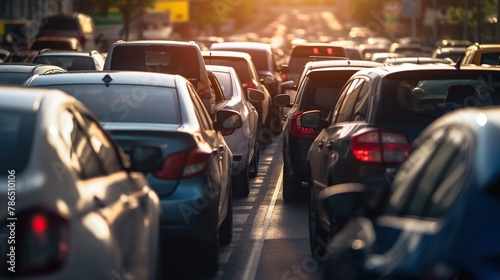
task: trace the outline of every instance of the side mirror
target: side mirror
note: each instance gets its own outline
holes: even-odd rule
[[[287,74],[289,71],[289,65],[286,64],[282,64],[281,67],[281,73],[283,74]]]
[[[303,127],[317,129],[321,129],[327,126],[327,121],[321,118],[321,111],[319,110],[312,110],[304,112],[301,118],[301,122]]]
[[[291,107],[290,100],[291,102],[290,96],[287,94],[278,94],[280,95],[276,95],[273,99],[273,104],[278,106],[281,107]]]
[[[281,84],[282,91],[283,90],[295,90],[298,88],[294,85],[294,81],[292,80],[288,80],[290,81],[286,81]]]
[[[274,77],[270,76],[265,76],[262,81],[263,84],[265,85],[269,85],[274,84],[275,80]]]
[[[241,117],[237,111],[225,109],[223,109],[216,112],[216,118],[214,122],[214,126],[216,131],[225,130],[236,129],[242,126],[242,121]]]
[[[349,220],[357,215],[360,211],[364,210],[364,196],[366,189],[365,185],[357,183],[347,183],[343,184],[333,185],[322,190],[318,195],[319,201],[322,202],[329,214],[332,221],[331,225],[335,225],[334,232],[338,232],[342,227],[346,225]]]
[[[133,146],[131,151],[129,154],[132,164],[131,171],[137,171],[145,173],[155,172],[161,170],[163,163],[163,158],[162,149],[159,147],[148,145],[141,144]]]
[[[265,94],[263,91],[251,88],[249,88],[247,94],[248,100],[252,102],[257,102],[264,101],[265,99]]]

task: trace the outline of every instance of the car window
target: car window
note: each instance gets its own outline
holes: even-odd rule
[[[106,173],[111,174],[122,170],[122,164],[117,152],[116,148],[113,143],[99,125],[98,123],[85,114],[80,114],[85,124],[87,132],[89,136],[90,142],[94,151],[102,163]]]
[[[196,88],[200,88],[198,84],[201,79],[200,75],[201,67],[199,59],[200,55],[199,50],[193,47],[181,46],[175,46],[153,45],[148,46],[130,45],[118,45],[113,48],[111,56],[110,66],[110,70],[130,70],[154,72],[173,74],[178,74],[183,76],[191,82]]]
[[[205,57],[205,63],[209,65],[217,65],[233,67],[238,75],[241,81],[249,81],[253,78],[250,77],[250,73],[248,68],[246,60],[242,59],[232,58],[217,58]]]
[[[24,113],[12,111],[7,111],[1,110],[0,115],[0,175],[6,175],[8,170],[14,170],[18,173],[20,173],[24,170],[28,163],[29,155],[31,150],[33,139],[36,116],[34,113]]]
[[[346,95],[340,107],[336,122],[337,123],[348,121],[350,121],[354,108],[354,106],[356,102],[358,94],[362,88],[363,80],[359,79],[355,79],[349,89],[350,90],[346,92]]]
[[[354,106],[354,110],[351,119],[351,121],[364,121],[367,119],[369,107],[370,102],[369,101],[370,96],[369,93],[369,83],[363,81],[363,85],[362,85],[356,100],[356,102]]]
[[[348,81],[344,86],[340,93],[338,98],[332,111],[330,112],[331,124],[332,126],[336,121],[337,117],[341,106],[346,97],[348,92],[350,92],[352,85],[353,87],[354,81]]]
[[[480,64],[496,65],[500,65],[500,52],[495,52],[497,53],[483,53],[481,56]]]
[[[214,72],[215,76],[216,76],[221,87],[223,91],[225,99],[231,99],[233,96],[232,85],[231,76],[229,73],[223,72]]]
[[[466,174],[467,160],[466,137],[461,130],[454,128],[441,130],[419,143],[419,145],[399,169],[393,182],[393,194],[390,198],[386,213],[394,215],[429,218],[440,218],[452,204],[463,188]]]
[[[480,107],[494,105],[500,105],[500,72],[487,70],[483,71],[472,71],[435,70],[429,71],[402,72],[387,76],[382,82],[379,96],[380,100],[376,105],[378,106],[375,117],[376,122],[406,124],[427,125],[435,119],[448,112],[465,107]]]
[[[100,160],[95,153],[92,147],[87,134],[86,133],[79,123],[76,116],[72,112],[65,110],[61,112],[59,120],[60,130],[60,136],[66,144],[72,166],[78,174],[80,178],[85,179],[91,178],[104,175],[105,171]]]
[[[224,101],[225,99],[224,93],[222,92],[222,88],[218,80],[216,75],[212,72],[209,72],[208,74],[209,80],[211,84],[210,86],[212,87],[215,94],[215,101],[218,102]]]
[[[120,85],[107,86],[101,85],[87,85],[83,86],[67,85],[51,85],[43,87],[55,88],[59,89],[77,98],[93,112],[98,117],[100,122],[118,122],[180,124],[181,120],[178,98],[176,88],[146,86]]]
[[[195,107],[195,113],[197,117],[200,124],[204,130],[213,130],[213,128],[210,117],[198,95],[196,94],[196,90],[190,85],[188,85],[188,90],[190,94],[190,96]]]

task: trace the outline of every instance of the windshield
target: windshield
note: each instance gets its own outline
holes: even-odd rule
[[[44,87],[57,88],[77,98],[93,112],[98,117],[101,122],[121,122],[144,123],[181,124],[180,112],[176,89],[172,88],[161,87],[126,85],[112,85],[108,86],[100,85],[52,85]]]

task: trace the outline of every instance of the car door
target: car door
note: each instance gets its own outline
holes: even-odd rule
[[[79,181],[77,188],[80,195],[78,206],[79,213],[75,215],[81,218],[82,225],[97,239],[108,246],[104,251],[115,257],[116,271],[124,270],[136,273],[134,265],[136,258],[146,258],[139,249],[139,241],[137,231],[144,226],[143,219],[138,218],[131,209],[130,202],[126,200],[126,191],[133,182],[125,171],[113,145],[110,140],[104,137],[102,131],[95,121],[89,123],[93,126],[89,132],[89,128],[76,108],[69,108],[60,113],[60,126],[61,136],[67,146],[72,161],[78,162],[79,170],[76,170]],[[100,146],[99,153],[95,153]]]

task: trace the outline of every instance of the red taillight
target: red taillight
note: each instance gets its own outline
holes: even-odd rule
[[[244,87],[246,90],[250,88],[257,89],[257,85],[252,81],[248,81],[247,83],[243,83]]]
[[[37,215],[33,217],[32,222],[32,228],[33,232],[38,233],[42,233],[46,231],[47,230],[48,222],[46,217],[42,215]]]
[[[301,120],[303,113],[304,112],[299,112],[292,115],[291,114],[290,125],[290,129],[291,127],[290,133],[294,136],[301,138],[316,138],[317,134],[315,132],[313,128],[307,128],[302,126]]]
[[[281,74],[282,81],[287,81],[287,74],[283,74],[285,73]]]
[[[351,144],[352,153],[356,159],[363,162],[386,163],[397,163],[402,161],[411,153],[411,146],[406,136],[402,134],[391,132],[375,130],[363,133],[352,137]]]
[[[11,273],[7,268],[13,266],[15,267],[15,274],[19,276],[41,275],[51,273],[61,268],[67,260],[69,251],[69,240],[70,234],[68,221],[59,215],[51,211],[44,209],[33,209],[33,210],[21,213],[17,216],[17,220],[8,220],[6,224],[1,224],[0,235],[0,247],[4,253],[3,249],[8,248],[7,253],[0,256],[1,267],[0,277],[5,276],[4,272]]]
[[[226,130],[221,130],[222,137],[223,136],[227,136],[232,134],[233,132],[234,134],[235,129],[228,129]]]
[[[163,179],[177,179],[193,177],[203,173],[207,171],[210,157],[211,153],[198,148],[193,148],[172,154],[165,158],[162,169],[154,174],[157,177]]]
[[[78,40],[82,47],[83,46],[84,46],[86,42],[86,38],[84,36],[80,36],[79,35]]]

